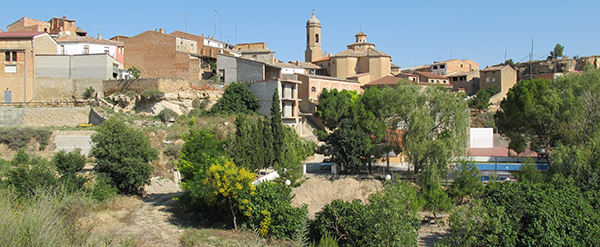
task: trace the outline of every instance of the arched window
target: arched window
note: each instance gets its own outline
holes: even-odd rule
[[[315,34],[315,42],[318,43],[319,41],[319,34]]]
[[[311,87],[311,92],[316,92],[316,87]]]

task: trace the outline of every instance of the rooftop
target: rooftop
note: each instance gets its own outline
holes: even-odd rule
[[[448,77],[446,76],[439,75],[431,72],[427,72],[415,71],[415,74],[427,77],[433,79],[448,79]]]
[[[39,35],[46,34],[43,32],[3,32],[1,33],[0,34],[0,38],[32,38]]]

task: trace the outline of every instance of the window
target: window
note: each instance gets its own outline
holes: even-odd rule
[[[104,47],[104,52],[107,54],[109,54],[110,50],[110,48],[108,47]]]
[[[124,54],[124,49],[125,48],[121,47],[119,49],[119,54]]]
[[[315,42],[318,43],[319,41],[319,34],[315,34]]]
[[[486,82],[490,82],[490,78],[488,76],[486,79]]]
[[[496,78],[492,78],[492,82],[495,82],[496,80]]]
[[[87,45],[84,46],[83,54],[89,54],[89,46]]]
[[[445,67],[445,65],[440,65],[440,69],[444,69]]]
[[[311,87],[311,92],[316,92],[316,87]]]
[[[461,63],[460,68],[463,68],[463,64],[462,65]]]
[[[438,69],[438,68],[437,64],[436,66],[433,66],[433,69]]]
[[[5,65],[5,73],[17,73],[17,66],[15,65]]]
[[[5,54],[5,61],[11,61],[16,62],[17,60],[17,52],[15,51],[6,51]]]

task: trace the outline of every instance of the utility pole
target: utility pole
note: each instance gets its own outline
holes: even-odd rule
[[[185,18],[184,19],[185,25],[185,29],[184,29],[186,33],[187,31],[187,23],[188,13],[185,13]]]

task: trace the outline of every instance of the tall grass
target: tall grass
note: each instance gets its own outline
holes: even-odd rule
[[[84,220],[85,216],[91,212],[95,204],[88,194],[80,193],[69,193],[63,188],[47,188],[38,190],[34,193],[23,197],[17,197],[17,193],[9,188],[1,188],[0,193],[0,245],[5,246],[61,246],[84,245],[94,226],[93,222]]]

